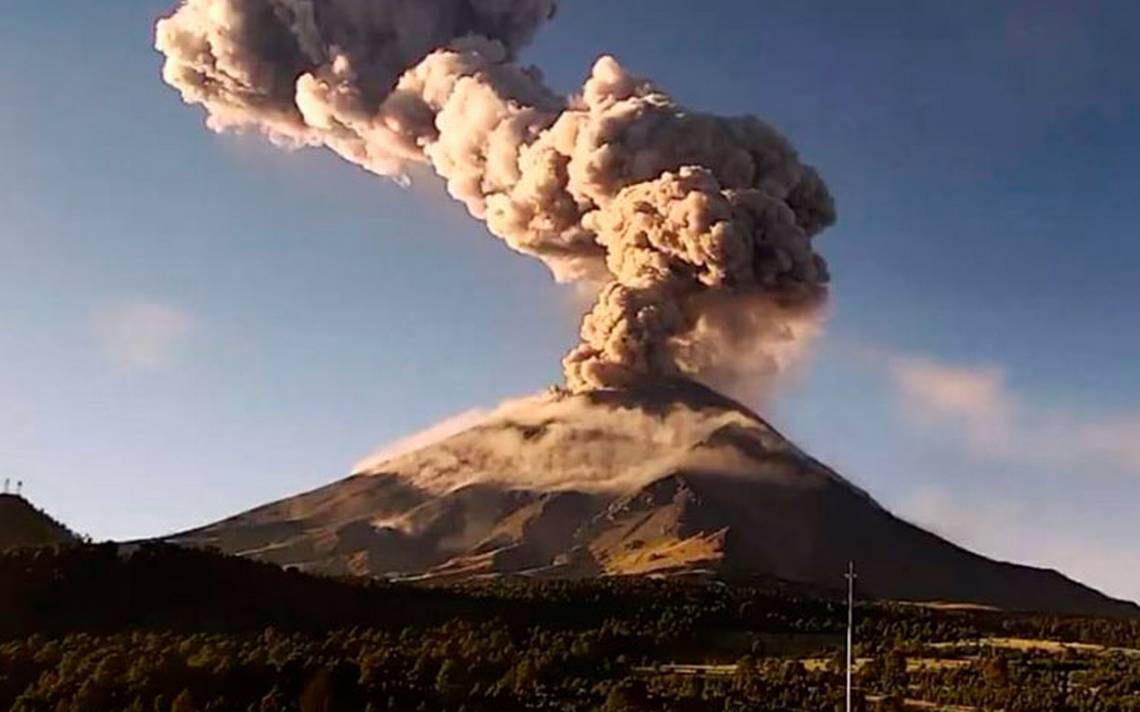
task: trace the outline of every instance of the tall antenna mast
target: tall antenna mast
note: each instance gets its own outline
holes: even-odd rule
[[[846,645],[846,712],[852,712],[852,677],[853,655],[853,609],[854,583],[856,576],[854,562],[850,561],[845,577],[848,583],[848,611]]]

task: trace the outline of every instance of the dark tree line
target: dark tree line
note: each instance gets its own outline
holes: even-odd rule
[[[829,710],[842,704],[841,647],[845,610],[842,599],[770,582],[711,583],[641,579],[607,579],[575,582],[498,580],[442,587],[321,578],[210,552],[150,544],[127,551],[107,544],[13,551],[0,555],[0,709],[68,711],[347,710]],[[1140,648],[1140,622],[976,611],[946,611],[908,605],[867,603],[858,609],[858,656],[867,660],[857,674],[859,708],[901,709],[907,699],[1007,710],[1140,710],[1140,657],[1077,648],[1059,654],[986,648],[975,641],[996,637],[1025,637]],[[735,665],[696,674],[667,673],[657,666],[675,662]],[[911,669],[936,644],[944,665]],[[825,665],[805,665],[805,657],[823,658]]]

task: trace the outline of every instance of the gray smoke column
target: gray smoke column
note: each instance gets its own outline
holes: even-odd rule
[[[188,0],[157,26],[157,47],[166,57],[163,76],[188,102],[205,106],[211,129],[256,129],[282,145],[324,145],[367,170],[401,179],[410,163],[429,164],[447,183],[448,191],[514,250],[542,259],[559,282],[585,282],[598,288],[597,302],[582,322],[581,341],[563,360],[567,384],[573,390],[620,387],[651,379],[689,376],[729,390],[761,385],[790,365],[818,328],[828,280],[825,262],[813,249],[812,238],[835,219],[833,203],[824,183],[775,129],[753,117],[722,118],[686,110],[649,81],[630,75],[610,56],[598,60],[579,94],[566,99],[547,89],[538,70],[515,63],[516,52],[555,9],[555,0]]]

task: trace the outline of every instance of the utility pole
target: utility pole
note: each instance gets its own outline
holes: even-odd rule
[[[853,614],[854,582],[856,578],[855,570],[853,561],[849,561],[849,565],[845,577],[848,583],[848,613],[846,643],[846,712],[852,712],[852,678],[853,656]]]

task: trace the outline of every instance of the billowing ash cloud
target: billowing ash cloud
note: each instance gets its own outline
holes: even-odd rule
[[[399,77],[433,51],[467,35],[494,38],[508,54],[527,41],[537,25],[554,13],[554,0],[185,0],[171,16],[157,22],[155,47],[166,56],[162,77],[190,103],[204,105],[212,129],[254,129],[285,145],[327,145],[351,161],[383,175],[399,175],[404,162],[422,160],[421,137],[433,135],[433,117],[422,102],[412,97],[390,97]]]
[[[555,0],[187,0],[172,16],[159,22],[156,47],[166,55],[164,77],[191,103],[204,105],[213,129],[254,129],[285,145],[324,145],[369,171],[399,178],[409,164],[429,164],[447,183],[448,191],[513,249],[541,259],[560,282],[585,282],[598,287],[597,302],[583,320],[580,343],[563,359],[567,385],[575,390],[624,386],[655,378],[690,376],[723,388],[761,382],[787,365],[816,331],[828,281],[825,263],[813,250],[812,238],[835,219],[832,201],[823,182],[776,130],[754,117],[722,118],[685,110],[649,81],[630,75],[610,56],[598,60],[580,93],[567,99],[547,89],[538,70],[515,63],[516,51],[555,9]]]

